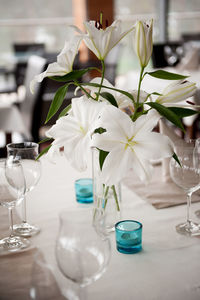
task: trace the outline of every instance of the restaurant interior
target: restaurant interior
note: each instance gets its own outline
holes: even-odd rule
[[[44,124],[50,105],[56,91],[61,85],[57,82],[52,82],[47,78],[37,86],[37,90],[33,96],[30,92],[30,82],[34,76],[45,70],[50,63],[55,62],[56,58],[63,46],[64,41],[68,39],[73,30],[71,24],[83,29],[82,21],[91,19],[98,20],[101,10],[109,25],[116,19],[122,20],[124,29],[133,24],[139,19],[148,20],[153,18],[154,22],[152,59],[149,64],[150,69],[166,68],[171,67],[174,71],[189,72],[198,86],[199,78],[199,60],[200,38],[199,25],[200,9],[198,1],[161,1],[152,0],[147,2],[143,1],[139,4],[134,1],[96,1],[94,6],[93,1],[66,1],[60,0],[55,9],[53,1],[47,1],[49,6],[39,7],[39,2],[35,1],[30,4],[18,5],[18,0],[3,6],[2,2],[0,28],[3,41],[0,50],[0,99],[1,103],[0,140],[0,150],[1,156],[5,156],[5,145],[12,141],[28,140],[38,142],[43,139],[47,128],[54,124],[60,112],[71,100],[74,96],[74,87],[70,85],[70,91],[58,113],[46,124]],[[124,82],[131,82],[131,76],[140,69],[130,39],[125,38],[106,59],[106,72],[105,76],[111,83],[122,87]],[[98,66],[98,62],[94,55],[87,49],[82,46],[75,60],[74,69],[83,68],[89,66]],[[186,127],[189,136],[195,138],[198,134],[200,125],[198,117]],[[43,57],[43,60],[38,61],[38,66],[31,60],[31,56]],[[10,112],[7,106],[15,106],[16,111]],[[197,89],[195,102],[198,102],[199,93]],[[91,79],[97,75],[90,73]],[[134,83],[127,88],[135,88]],[[82,78],[82,82],[89,78]],[[9,118],[5,117],[7,113]]]
[[[200,300],[200,295],[200,191],[200,0],[53,0],[0,0],[0,175],[0,300],[170,300]],[[67,49],[65,60],[66,66],[73,51],[70,47],[72,37],[78,33],[85,40],[80,45],[73,61],[73,70],[63,70],[58,63],[62,49]],[[82,23],[94,20],[92,32]],[[51,65],[52,71],[49,76],[40,77]],[[30,85],[36,79],[33,93]],[[57,67],[59,72],[59,76],[53,76]],[[107,48],[101,46],[108,39]],[[63,91],[63,81],[68,87]]]

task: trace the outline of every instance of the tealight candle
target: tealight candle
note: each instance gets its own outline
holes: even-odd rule
[[[82,178],[75,181],[75,188],[76,198],[77,202],[82,203],[92,203],[93,201],[93,188],[92,179],[88,178]]]
[[[142,250],[142,225],[140,222],[132,220],[124,220],[124,221],[117,222],[115,226],[116,242],[117,250],[122,253],[129,254],[137,253],[138,252]]]

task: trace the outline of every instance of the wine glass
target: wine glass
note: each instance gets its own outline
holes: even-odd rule
[[[92,224],[93,210],[85,208],[76,208],[76,209],[63,212],[60,215],[60,225],[59,232],[56,243],[56,258],[58,266],[63,275],[79,286],[81,289],[90,284],[102,276],[106,269],[110,258],[110,242],[108,237],[99,235]],[[67,289],[65,292],[65,296],[69,296]],[[80,298],[76,295],[78,300]]]
[[[169,66],[174,66],[178,60],[178,56],[176,52],[173,48],[174,47],[172,47],[168,45],[167,45],[165,46],[164,47],[164,55],[166,59]]]
[[[35,187],[38,182],[40,178],[41,172],[41,166],[40,161],[36,159],[38,155],[38,149],[39,145],[37,143],[29,142],[25,142],[23,143],[12,143],[7,145],[7,159],[10,161],[20,160],[21,164],[23,168],[26,184],[26,190],[25,195]],[[32,236],[38,233],[41,229],[37,226],[32,224],[27,223],[26,202],[26,198],[24,195],[24,201],[22,202],[23,208],[23,220],[21,224],[14,224],[14,231],[16,235],[28,237]]]
[[[190,213],[191,199],[193,192],[199,189],[200,185],[200,162],[197,158],[194,150],[195,144],[195,140],[190,140],[186,143],[184,145],[182,141],[175,143],[175,151],[178,157],[180,164],[172,158],[170,162],[170,174],[173,181],[186,192],[187,196],[187,218],[185,223],[178,224],[176,227],[177,232],[181,234],[192,236],[193,235],[200,235],[200,228],[198,224],[193,222],[190,218]]]
[[[194,153],[195,157],[195,163],[198,169],[199,166],[200,168],[199,164],[200,156],[200,138],[198,138],[197,140],[196,138],[195,145]],[[196,210],[198,211],[195,211],[195,215],[199,218],[200,218],[200,210]]]
[[[9,162],[4,159],[0,159],[0,205],[5,207],[9,210],[10,231],[10,235],[0,240],[0,256],[8,252],[15,252],[22,249],[27,248],[30,244],[29,240],[14,235],[13,230],[13,208],[20,203],[23,199],[25,191],[25,181],[22,167],[19,161],[15,160],[14,162]]]

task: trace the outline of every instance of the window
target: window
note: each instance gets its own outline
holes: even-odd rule
[[[158,1],[156,0],[140,1],[138,4],[138,0],[115,0],[115,13],[114,11],[115,19],[123,20],[123,29],[127,29],[134,25],[137,20],[147,20],[154,19],[154,24],[153,37],[154,41],[158,40],[159,36],[157,17]],[[133,45],[130,33],[123,41],[124,46],[121,54],[121,58],[118,67],[118,74],[123,74],[130,70],[135,69],[139,69],[139,65],[138,60],[133,49]]]
[[[13,43],[45,43],[46,50],[50,52],[58,52],[63,48],[65,40],[70,36],[71,30],[66,26],[73,23],[72,10],[72,0],[60,0],[56,2],[53,0],[34,0],[30,1],[24,0],[8,0],[5,6],[5,0],[0,0],[0,34],[1,38],[0,57],[0,66],[4,65],[8,66],[8,62],[12,64],[13,54],[12,56],[13,49],[12,47]]]
[[[179,40],[181,39],[183,34],[192,33],[200,33],[200,28],[199,24],[200,20],[200,1],[198,0],[171,0],[169,4],[169,20],[168,25],[169,39],[172,40]]]

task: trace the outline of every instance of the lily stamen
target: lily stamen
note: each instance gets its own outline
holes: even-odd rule
[[[186,102],[189,104],[194,105],[196,104],[188,100]]]

